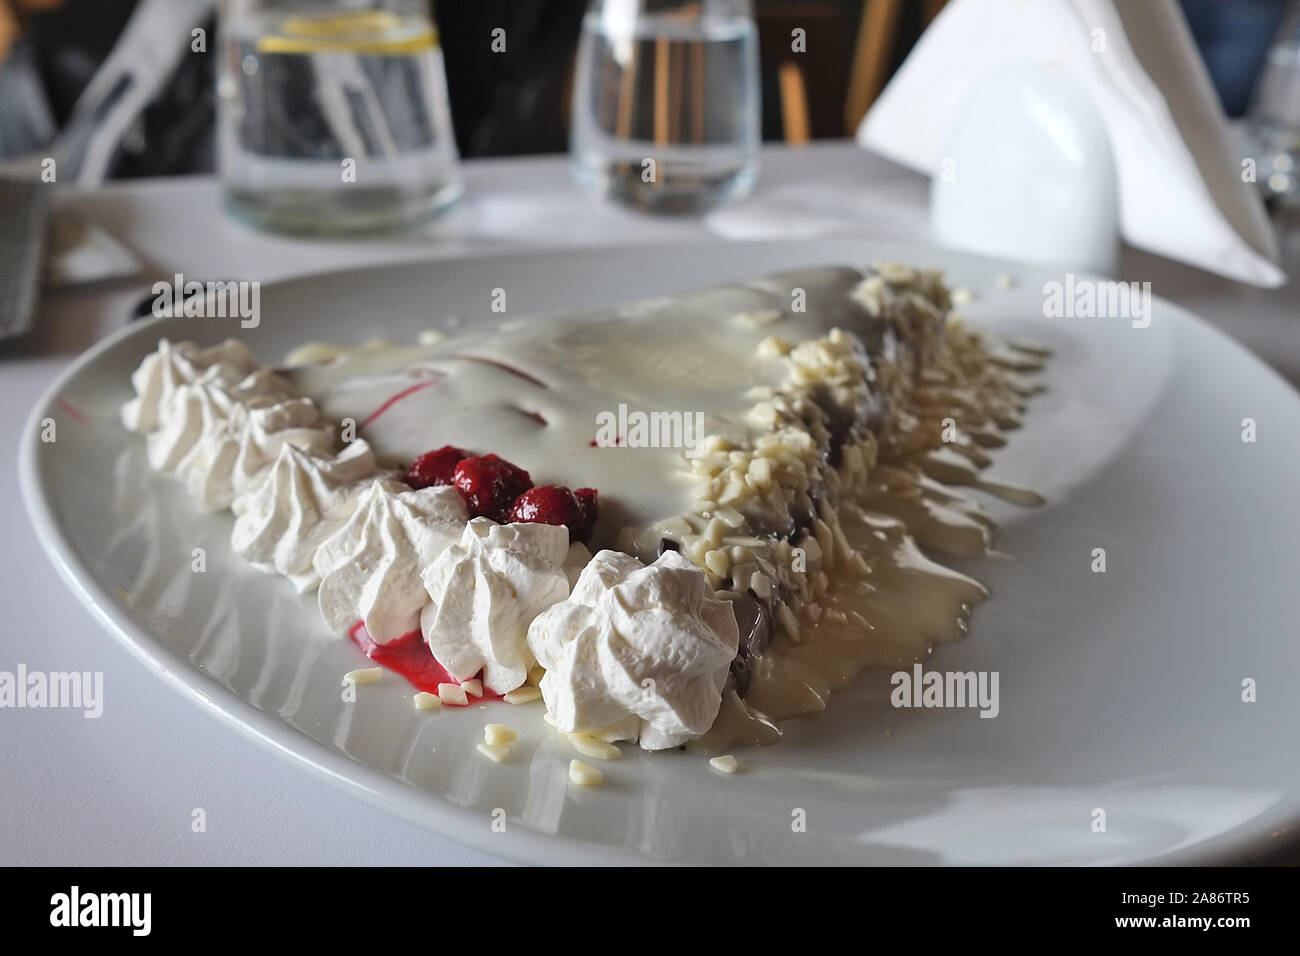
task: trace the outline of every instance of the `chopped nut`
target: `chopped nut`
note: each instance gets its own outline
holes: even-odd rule
[[[537,687],[527,685],[503,695],[503,699],[506,703],[514,705],[519,705],[526,704],[541,699],[542,695],[541,690]]]
[[[415,694],[413,700],[414,708],[418,710],[428,710],[441,708],[441,700],[437,695],[422,691]]]
[[[736,758],[731,754],[712,757],[709,761],[710,766],[714,769],[727,774],[735,774],[739,768],[739,764]]]
[[[744,518],[742,514],[734,508],[726,507],[720,507],[717,511],[715,517],[730,528],[735,529],[741,527],[744,522]],[[752,463],[750,470],[753,468]]]
[[[353,670],[345,674],[342,681],[345,684],[350,684],[358,685],[375,683],[381,679],[383,672],[382,668],[377,667]]]
[[[621,751],[616,745],[587,734],[578,733],[569,735],[569,739],[575,750],[585,756],[595,759],[608,761],[620,759],[622,755]]]
[[[713,518],[709,522],[705,529],[703,536],[708,539],[709,543],[715,547],[721,544],[729,528],[719,518]]]
[[[732,476],[728,481],[718,498],[719,502],[723,504],[730,504],[742,501],[746,496],[747,488],[742,480],[736,476]]]
[[[721,578],[727,577],[730,565],[726,552],[720,549],[708,551],[705,555],[704,563],[706,568]]]
[[[769,336],[760,342],[757,350],[760,357],[769,358],[777,358],[785,355],[790,351],[791,347],[789,343],[782,339],[776,336]]]
[[[604,775],[602,771],[574,758],[569,765],[569,779],[575,784],[582,787],[593,788],[598,787],[603,783]]]
[[[437,695],[443,704],[459,706],[467,706],[468,698],[462,685],[447,683],[440,683],[437,688]]]
[[[492,722],[484,727],[484,740],[488,745],[505,746],[517,740],[517,733],[514,729],[507,725]]]
[[[507,747],[484,742],[477,745],[476,749],[483,755],[495,763],[500,763],[508,756],[509,752]]]
[[[683,541],[683,552],[687,558],[697,565],[702,567],[704,564],[705,556],[710,549],[708,541],[700,537],[695,537],[693,541],[689,544]]]

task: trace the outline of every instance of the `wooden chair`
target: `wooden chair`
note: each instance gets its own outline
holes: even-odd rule
[[[851,137],[888,80],[891,58],[896,47],[902,0],[863,0],[857,35],[844,102],[844,134]],[[798,61],[790,60],[778,66],[778,83],[784,139],[790,146],[806,143],[810,137],[809,107],[805,79]],[[926,26],[938,15],[947,0],[922,0],[922,20]]]

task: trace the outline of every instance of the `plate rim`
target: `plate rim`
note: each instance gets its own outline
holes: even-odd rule
[[[108,594],[87,567],[63,531],[41,481],[40,420],[56,407],[61,394],[104,354],[130,338],[148,338],[148,331],[173,320],[169,317],[153,317],[123,325],[75,357],[42,390],[25,421],[18,456],[19,488],[25,511],[43,551],[77,599],[109,634],[169,687],[268,752],[376,808],[460,844],[498,858],[533,865],[680,865],[680,861],[649,858],[631,850],[513,827],[511,841],[499,841],[483,833],[478,815],[435,794],[427,793],[309,737],[273,713],[261,710],[172,650]],[[1214,866],[1257,863],[1283,848],[1271,845],[1270,835],[1282,826],[1300,830],[1300,790],[1292,792],[1292,807],[1280,822],[1269,818],[1269,809],[1229,830],[1191,844],[1117,862],[1111,865]],[[469,256],[439,257],[296,275],[263,284],[263,290],[331,277],[337,279],[391,270],[452,268],[465,263],[572,257],[599,251],[625,256],[662,250],[663,243],[641,243],[591,249],[584,247],[503,251]],[[1178,321],[1218,338],[1221,344],[1285,387],[1292,399],[1300,403],[1300,391],[1249,348],[1191,311],[1158,295],[1152,297]],[[845,242],[888,242],[903,255],[926,250],[996,267],[1044,268],[1031,263],[1017,263],[929,244],[862,234],[832,237]],[[710,238],[676,245],[700,248],[751,244]],[[787,245],[798,240],[753,240],[754,245]]]

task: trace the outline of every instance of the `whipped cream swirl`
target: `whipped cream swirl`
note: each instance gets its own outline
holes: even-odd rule
[[[450,486],[436,486],[415,490],[401,482],[379,479],[370,483],[360,496],[355,512],[339,529],[321,543],[313,556],[313,567],[320,579],[319,606],[326,623],[337,632],[346,633],[360,619],[372,639],[385,644],[419,627],[421,612],[429,599],[420,572],[460,538],[468,516],[460,493]]]
[[[230,507],[236,495],[255,484],[286,443],[315,454],[330,454],[335,446],[334,430],[325,423],[318,408],[310,399],[291,397],[278,389],[278,377],[264,369],[249,376],[230,390],[209,381],[181,386],[174,391],[160,415],[161,427],[147,435],[147,454],[154,470],[175,471],[198,506],[212,512]]]
[[[466,525],[459,543],[445,550],[422,574],[431,603],[422,611],[421,624],[425,639],[438,662],[460,682],[483,672],[483,685],[500,694],[522,686],[535,660],[527,644],[528,627],[539,613],[568,596],[570,584],[564,566],[570,550],[568,531],[565,527],[536,523],[497,524],[479,516]]]
[[[237,516],[231,536],[232,549],[260,570],[287,576],[300,593],[318,586],[320,579],[312,564],[316,548],[345,523],[355,511],[361,495],[375,477],[396,478],[396,473],[382,472],[368,443],[359,438],[347,444],[339,454],[324,456],[307,453],[289,443],[282,446],[274,463],[257,483],[235,499],[232,508]]]
[[[669,551],[648,567],[628,554],[606,550],[599,552],[581,573],[569,598],[539,615],[529,628],[527,644],[546,671],[540,685],[545,703],[558,728],[567,733],[589,733],[607,740],[638,740],[645,750],[671,749],[709,730],[718,713],[730,665],[738,649],[738,627],[731,603],[716,597],[703,571],[678,553]]]
[[[168,339],[161,339],[156,351],[148,355],[130,378],[137,395],[123,405],[120,412],[123,423],[129,431],[150,432],[162,425],[162,412],[177,388],[201,381],[232,387],[259,368],[259,364],[245,345],[237,340],[229,339],[216,346],[201,348],[192,342],[171,343]]]

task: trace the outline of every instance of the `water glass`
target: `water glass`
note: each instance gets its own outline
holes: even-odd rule
[[[592,0],[583,21],[572,102],[571,167],[578,182],[594,193],[650,212],[698,213],[750,193],[757,178],[761,125],[758,37],[750,0]]]
[[[220,10],[218,88],[218,164],[228,207],[259,226],[294,233],[324,234],[382,230],[425,219],[452,204],[463,190],[447,97],[445,73],[437,33],[423,0],[223,0]]]
[[[1292,9],[1270,51],[1256,84],[1251,106],[1243,127],[1245,152],[1256,162],[1256,182],[1266,197],[1292,206],[1300,205],[1300,4],[1293,4]]]

